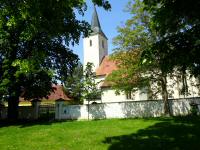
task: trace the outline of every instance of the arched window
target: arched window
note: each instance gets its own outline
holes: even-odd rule
[[[92,45],[92,40],[90,40],[90,48]]]
[[[104,41],[102,39],[102,48],[104,48]]]

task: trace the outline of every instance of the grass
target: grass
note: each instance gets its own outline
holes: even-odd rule
[[[146,150],[144,149],[152,150],[156,150],[160,149],[167,150],[177,150],[200,149],[200,118],[179,117],[177,118],[162,118],[140,119],[122,119],[90,121],[58,122],[35,122],[12,124],[8,124],[1,122],[0,127],[0,149],[3,150],[130,150]]]

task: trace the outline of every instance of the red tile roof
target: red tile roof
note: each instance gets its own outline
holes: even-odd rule
[[[43,100],[57,100],[58,99],[71,100],[68,96],[64,93],[62,85],[53,85],[54,91],[50,93],[50,95],[46,97],[48,98],[43,98]],[[19,100],[21,101],[25,101],[24,98],[20,97]]]
[[[112,73],[113,70],[117,70],[117,67],[116,62],[113,61],[109,59],[109,56],[105,56],[102,61],[100,65],[96,70],[96,75],[99,76],[105,75],[106,76]]]
[[[56,100],[61,98],[65,100],[70,100],[70,98],[65,94],[63,90],[63,86],[61,85],[54,85],[53,88],[54,88],[54,92],[50,92],[52,93],[48,96],[47,100]]]
[[[96,76],[106,76],[112,73],[112,71],[117,70],[117,66],[116,62],[112,61],[109,57],[110,56],[105,56],[102,61],[100,65],[96,70]],[[105,81],[102,82],[100,86],[102,88],[110,87],[112,84],[112,83],[105,80]]]

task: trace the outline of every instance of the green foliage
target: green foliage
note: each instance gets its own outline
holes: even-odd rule
[[[84,85],[83,94],[83,98],[87,100],[88,101],[94,101],[100,97],[101,95],[101,89],[98,88],[98,86],[99,82],[96,82],[95,79],[95,75],[93,71],[94,64],[93,64],[89,62],[86,65],[86,67],[84,71],[84,76],[83,87]]]
[[[69,76],[68,77],[64,83],[64,90],[68,97],[72,98],[73,100],[79,102],[80,104],[83,100],[83,96],[82,95],[84,87],[83,83],[84,79],[83,72],[83,67],[81,63],[79,62],[78,66],[74,69],[73,73]]]
[[[162,66],[166,67],[166,63],[170,67],[165,70],[170,72],[171,68],[177,67],[183,70],[187,70],[187,69],[191,70],[191,74],[197,76],[200,74],[199,70],[200,62],[199,56],[200,48],[199,42],[200,38],[200,15],[199,10],[200,4],[199,0],[190,1],[188,0],[181,1],[181,0],[168,1],[162,0],[154,0],[150,1],[148,0],[144,0],[146,9],[153,14],[154,28],[159,35],[159,39],[154,42],[152,49],[156,49],[157,53],[161,53],[163,57],[161,58],[163,62]]]
[[[83,100],[94,101],[99,98],[101,97],[101,91],[98,87],[99,82],[96,82],[95,79],[95,75],[92,69],[95,66],[91,63],[87,63],[86,67],[83,72],[83,67],[81,63],[79,63],[79,64],[74,70],[74,71],[71,76],[68,77],[65,83],[64,90],[67,95],[71,98],[80,103],[84,102],[83,101]]]
[[[113,42],[117,47],[114,54],[112,55],[111,59],[117,62],[118,69],[108,76],[107,80],[113,82],[113,88],[120,91],[126,91],[124,92],[134,91],[145,86],[149,86],[150,76],[151,75],[155,76],[155,73],[152,73],[151,68],[159,68],[155,64],[155,59],[148,60],[142,57],[144,54],[144,50],[148,50],[150,46],[156,37],[151,27],[153,23],[152,24],[151,16],[148,12],[144,10],[144,4],[139,0],[134,1],[136,2],[129,2],[126,10],[133,16],[127,20],[124,26],[118,28],[119,35],[114,38]],[[144,75],[148,73],[148,76]]]
[[[17,107],[20,95],[26,99],[43,97],[49,94],[52,89],[52,84],[59,80],[64,83],[68,76],[72,74],[73,70],[78,64],[78,56],[74,54],[67,46],[71,43],[78,43],[81,35],[86,36],[90,33],[90,25],[85,21],[77,20],[75,13],[76,10],[82,16],[86,10],[86,2],[82,0],[26,0],[1,0],[0,3],[0,97],[8,95],[8,105],[9,107],[8,111],[17,110]],[[93,0],[93,2],[99,6],[102,6],[106,9],[110,9],[110,5],[107,0]],[[17,114],[17,111],[16,112],[11,114]]]
[[[199,113],[198,104],[194,103],[190,103],[190,107],[191,107],[190,111],[192,116],[197,116]]]
[[[153,44],[160,38],[156,31],[154,27],[154,22],[152,14],[150,11],[145,10],[145,5],[142,0],[137,0],[133,2],[130,1],[128,5],[128,12],[133,16],[127,20],[124,26],[118,28],[119,35],[114,39],[114,44],[118,46],[115,50],[115,52],[112,59],[118,63],[118,70],[113,72],[107,79],[113,83],[113,88],[118,91],[133,92],[136,90],[144,88],[148,89],[148,98],[157,98],[157,94],[161,94],[164,102],[165,113],[169,113],[168,97],[167,84],[167,77],[169,70],[173,73],[173,68],[162,59],[166,56],[157,49],[153,47]]]
[[[147,85],[148,83],[148,79],[147,77],[142,75],[143,73],[143,66],[140,65],[141,51],[140,49],[133,49],[135,50],[124,51],[120,51],[116,52],[111,56],[111,60],[113,60],[116,62],[117,62],[118,69],[113,71],[106,79],[107,81],[112,83],[112,88],[114,88],[115,89],[117,93],[121,91],[127,92],[134,91]]]
[[[127,6],[126,11],[132,15],[132,17],[126,21],[126,22],[123,27],[118,27],[117,29],[120,34],[116,37],[114,38],[113,43],[118,46],[116,49],[117,50],[123,50],[121,51],[128,50],[132,50],[136,48],[140,48],[142,50],[148,48],[151,41],[154,40],[155,36],[153,34],[151,30],[152,23],[150,19],[151,19],[151,15],[146,11],[144,9],[144,4],[139,0],[137,0],[133,2],[130,1]]]

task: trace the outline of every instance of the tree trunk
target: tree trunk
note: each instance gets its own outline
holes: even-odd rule
[[[19,96],[20,94],[19,85],[17,84],[15,74],[17,70],[17,68],[13,66],[13,62],[17,59],[18,46],[17,46],[20,40],[19,39],[20,34],[20,30],[11,30],[9,31],[10,35],[10,40],[9,38],[11,45],[11,49],[9,55],[9,61],[7,65],[9,74],[8,78],[11,82],[11,83],[8,88],[8,96],[9,94],[8,102],[8,109],[7,116],[9,120],[13,121],[18,119],[18,112]]]
[[[7,116],[10,121],[16,121],[18,118],[18,111],[19,97],[10,96],[8,99],[8,107]]]
[[[162,97],[164,104],[164,113],[167,117],[168,115],[171,116],[170,108],[168,98],[167,83],[167,79],[166,75],[162,75],[161,85],[162,83],[161,87],[162,85]]]
[[[88,101],[88,121],[89,119],[89,99]]]
[[[183,85],[182,90],[182,94],[184,94],[184,99],[186,96],[187,94],[188,96],[188,91],[187,78],[186,72],[184,68],[182,70],[182,76],[181,74],[182,78],[182,83]]]
[[[12,85],[10,85],[8,92],[9,97],[8,98],[8,110],[7,117],[10,121],[14,121],[18,119],[18,108],[19,100],[20,92],[18,84],[16,83],[16,79],[14,75],[15,72],[15,68],[11,67],[10,71],[12,74],[10,76],[10,81],[12,81]]]

